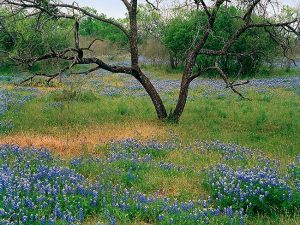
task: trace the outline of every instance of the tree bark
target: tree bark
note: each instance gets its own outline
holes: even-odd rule
[[[190,82],[184,75],[181,82],[181,84],[180,91],[176,107],[174,111],[170,113],[169,117],[168,117],[171,122],[173,122],[178,123],[181,116],[183,112],[186,105],[188,94]]]
[[[140,75],[140,79],[138,79],[150,97],[155,108],[157,115],[158,118],[162,120],[163,119],[167,118],[168,115],[166,109],[160,96],[151,82],[142,72],[143,71],[139,70]]]
[[[132,1],[131,7],[129,9],[130,28],[129,39],[130,48],[131,58],[131,63],[133,68],[138,69],[138,53],[139,55],[138,49],[138,45],[137,40],[138,36],[137,17],[137,1]]]

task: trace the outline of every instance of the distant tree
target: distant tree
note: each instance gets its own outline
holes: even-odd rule
[[[4,66],[2,65],[7,64],[8,59],[9,60],[4,53],[12,51],[14,44],[14,39],[13,35],[9,32],[6,26],[5,20],[2,16],[2,18],[0,18],[0,62],[0,66]],[[4,16],[7,12],[4,10],[0,10],[0,14]]]
[[[288,71],[293,63],[294,65],[295,63],[294,59],[296,58],[300,59],[300,26],[297,27],[298,35],[296,36],[291,36],[287,34],[283,31],[282,35],[280,36],[275,36],[271,34],[270,35],[275,42],[282,46],[284,58],[280,58],[285,62],[286,68]],[[284,6],[281,11],[279,15],[279,21],[285,21],[290,20],[293,18],[300,18],[300,6],[299,4],[297,8],[292,8],[288,6]]]
[[[20,60],[24,63],[35,63],[45,60],[54,58],[69,62],[68,67],[61,68],[57,73],[51,74],[42,74],[51,80],[57,77],[63,72],[67,72],[71,74],[78,73],[71,70],[75,65],[95,65],[95,67],[82,72],[87,74],[98,69],[104,69],[114,73],[122,73],[131,75],[142,85],[150,97],[156,110],[159,119],[167,119],[178,122],[184,110],[187,100],[190,85],[192,81],[208,71],[214,71],[218,72],[228,88],[232,89],[236,93],[243,97],[235,88],[248,82],[243,82],[229,81],[228,76],[220,61],[216,60],[214,65],[197,69],[196,70],[197,58],[201,56],[205,56],[209,57],[214,56],[219,58],[230,57],[238,62],[241,57],[257,55],[257,52],[250,51],[240,52],[235,50],[235,44],[242,38],[244,34],[254,29],[263,28],[269,35],[289,38],[291,32],[299,36],[299,17],[293,18],[286,21],[280,21],[276,20],[276,11],[269,15],[273,1],[263,0],[239,1],[238,4],[234,1],[219,0],[211,1],[200,0],[198,1],[185,1],[185,7],[187,4],[190,10],[200,10],[204,12],[205,16],[205,20],[199,20],[199,30],[202,32],[196,32],[186,56],[179,94],[178,100],[174,111],[168,114],[161,98],[156,89],[145,73],[141,69],[139,64],[138,33],[138,7],[137,0],[121,0],[127,9],[129,20],[129,24],[124,24],[112,19],[96,14],[78,6],[78,4],[66,4],[57,0],[38,1],[28,0],[2,0],[0,6],[10,10],[13,15],[17,16],[21,13],[28,18],[33,16],[38,18],[46,15],[51,18],[72,21],[74,29],[74,45],[64,49],[65,50],[56,51],[50,48],[50,52],[41,56],[33,57],[24,57]],[[125,34],[128,40],[131,58],[131,66],[117,66],[106,63],[99,58],[86,56],[86,53],[97,40],[92,41],[88,47],[84,48],[80,46],[80,25],[84,17],[89,17],[115,27]],[[230,15],[239,21],[240,26],[229,34],[224,43],[223,40],[217,48],[209,46],[209,42],[216,34],[216,23],[223,10],[229,14],[231,13],[230,6],[237,6],[241,12],[237,17],[236,14]],[[159,5],[147,0],[145,1],[155,10],[159,10]],[[252,38],[250,45],[255,45],[257,40]],[[38,75],[33,75],[26,80],[32,79]],[[190,7],[191,3],[195,7]],[[282,35],[283,31],[287,35]]]
[[[253,28],[255,29],[248,30],[233,44],[231,48],[235,53],[251,52],[254,54],[239,57],[237,62],[236,56],[230,57],[230,55],[221,56],[215,55],[211,56],[203,55],[199,55],[196,60],[196,65],[199,71],[206,67],[214,66],[217,61],[227,74],[236,74],[242,67],[241,74],[254,75],[264,60],[270,57],[275,57],[278,45],[263,28]],[[195,10],[197,11],[187,12],[184,16],[180,15],[171,20],[164,31],[164,40],[165,44],[178,60],[183,63],[191,47],[197,43],[196,37],[200,38],[205,30],[205,25],[207,22],[207,18],[204,10]],[[237,19],[243,12],[234,6],[230,6],[232,7],[220,8],[214,27],[214,34],[209,37],[204,47],[215,50],[221,50],[223,46],[229,39],[233,33],[241,27],[243,23]],[[259,22],[261,18],[252,18],[258,22]]]
[[[163,42],[163,32],[166,26],[167,21],[159,10],[153,10],[153,6],[146,4],[142,4],[138,6],[137,23],[138,21],[138,28],[139,42],[141,46],[141,52],[144,58],[153,64],[160,63],[164,62],[165,63],[168,58],[170,53],[166,47]]]
[[[100,21],[92,17],[86,17],[81,20],[80,29],[79,33],[84,36],[87,35],[95,37],[100,39],[109,41],[115,44],[117,44],[121,46],[124,46],[128,44],[128,39],[125,34],[113,25]],[[97,15],[97,11],[89,9],[93,14]],[[100,15],[101,17],[106,18],[106,16],[104,15]]]
[[[195,16],[195,11],[187,11],[182,14],[180,14],[174,18],[170,21],[169,21],[164,30],[162,36],[163,41],[170,53],[170,64],[173,69],[177,68],[180,63],[184,63],[184,61],[188,53],[189,48],[190,48],[193,41],[194,36],[197,32],[196,28],[198,23],[202,23],[205,24],[207,19],[198,21]]]
[[[0,52],[5,53],[9,53],[8,61],[21,62],[23,58],[36,57],[44,55],[51,49],[51,51],[58,51],[66,48],[70,46],[72,42],[72,36],[68,33],[73,30],[73,24],[68,21],[58,18],[54,20],[47,15],[41,15],[38,17],[27,17],[26,14],[20,13],[16,15],[11,14],[8,10],[1,10],[1,15],[8,15],[0,17],[1,30],[0,35]]]

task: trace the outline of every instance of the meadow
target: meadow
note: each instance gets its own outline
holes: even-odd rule
[[[141,86],[127,75],[109,73],[101,70],[87,76],[62,77],[62,83],[54,82],[49,87],[40,79],[26,85],[16,85],[23,76],[9,73],[0,75],[0,224],[300,224],[300,109],[300,83],[299,70],[294,69],[288,74],[277,72],[274,76],[253,78],[249,84],[238,89],[251,100],[243,100],[226,88],[222,80],[203,78],[196,80],[192,85],[186,109],[179,124],[158,121],[149,98]],[[178,71],[168,74],[162,67],[143,66],[166,103],[168,110],[174,107],[180,84]]]

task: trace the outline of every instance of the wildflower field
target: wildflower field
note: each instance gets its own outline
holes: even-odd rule
[[[238,89],[252,101],[243,100],[226,88],[223,81],[216,79],[198,79],[192,84],[187,107],[179,124],[172,124],[156,120],[154,109],[144,90],[136,81],[125,75],[108,73],[101,70],[89,76],[62,77],[62,83],[53,82],[49,88],[41,81],[35,81],[28,85],[16,85],[21,79],[19,75],[0,75],[0,224],[169,224],[300,224],[300,79],[298,69],[288,76],[252,79],[248,85]],[[170,111],[174,105],[180,83],[176,74],[166,77],[153,70],[146,68]]]

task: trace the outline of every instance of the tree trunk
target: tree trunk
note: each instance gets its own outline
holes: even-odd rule
[[[157,116],[160,119],[164,119],[168,117],[167,112],[162,100],[160,96],[151,82],[140,70],[139,74],[140,73],[139,81],[142,85],[150,97],[154,106],[156,110]]]
[[[172,69],[175,69],[176,68],[175,61],[174,57],[172,53],[170,53],[170,65]]]
[[[189,88],[190,82],[186,77],[187,76],[183,76],[181,83],[180,91],[179,96],[176,107],[174,111],[170,113],[169,118],[170,121],[177,123],[179,122],[179,118],[180,118],[184,110],[187,100]]]
[[[131,57],[131,64],[133,68],[139,67],[138,66],[138,56],[139,54],[138,49],[138,45],[137,40],[138,36],[137,17],[137,3],[135,0],[134,5],[133,3],[129,12],[130,26],[129,40]]]
[[[156,89],[153,85],[151,81],[149,79],[141,70],[137,64],[135,71],[137,72],[137,75],[134,75],[134,76],[142,85],[150,97],[154,106],[156,110],[157,116],[159,119],[163,119],[167,118],[168,115],[165,107],[161,98]]]
[[[176,107],[174,111],[170,113],[169,118],[170,121],[177,123],[179,122],[179,118],[180,118],[182,114],[186,104],[188,95],[189,87],[191,80],[190,78],[192,73],[193,68],[195,64],[197,54],[194,52],[192,52],[188,55],[187,60],[185,65],[185,69],[182,77],[180,91]]]

